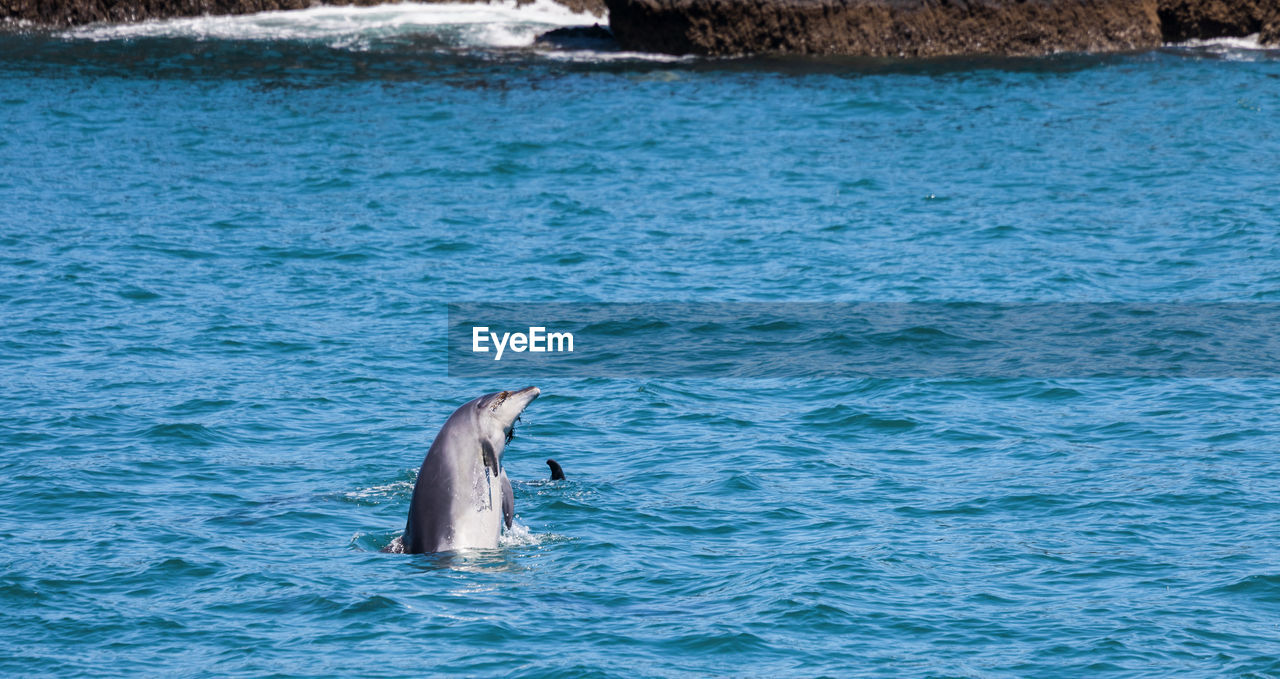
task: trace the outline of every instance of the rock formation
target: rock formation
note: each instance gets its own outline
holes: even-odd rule
[[[1171,42],[1178,42],[1196,38],[1200,39],[1261,34],[1263,42],[1276,42],[1280,32],[1280,0],[1160,0],[1158,12],[1160,18],[1164,40]]]
[[[920,57],[975,54],[1034,55],[1065,51],[1096,52],[1153,48],[1168,40],[1248,34],[1262,31],[1264,39],[1280,32],[1280,23],[1275,17],[1280,0],[605,0],[609,8],[611,29],[624,49],[686,54],[725,55],[748,53],[782,53]]]
[[[611,32],[623,49],[680,54],[727,55],[762,53],[923,57],[957,55],[1037,55],[1058,52],[1093,52],[1149,49],[1167,42],[1258,34],[1263,44],[1280,44],[1280,0],[554,0],[576,11],[603,16],[607,5]],[[16,20],[39,26],[65,26],[104,21],[123,22],[184,16],[238,14],[309,7],[312,0],[0,0],[0,22]],[[605,40],[603,29],[589,35],[568,32],[548,34],[547,44],[586,38]],[[332,0],[329,4],[373,5],[386,0]]]
[[[590,26],[579,26],[559,28],[539,35],[535,42],[535,46],[549,48],[569,50],[580,50],[611,51],[616,50],[617,45],[610,31],[597,24]]]

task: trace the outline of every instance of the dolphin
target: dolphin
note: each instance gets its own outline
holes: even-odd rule
[[[553,459],[547,459],[546,463],[550,468],[551,473],[550,480],[565,480],[565,475],[560,465]]]
[[[511,440],[514,423],[529,403],[540,395],[539,388],[531,386],[518,391],[503,391],[479,397],[458,408],[447,420],[436,436],[420,468],[413,493],[401,546],[404,553],[417,553],[496,548],[502,525],[510,528],[513,522],[514,504],[511,486],[502,466],[502,457],[506,443]]]

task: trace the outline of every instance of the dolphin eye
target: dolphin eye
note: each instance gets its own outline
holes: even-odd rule
[[[499,406],[509,397],[511,392],[507,391],[503,391],[495,395],[495,397],[489,405],[491,410],[496,411]]]

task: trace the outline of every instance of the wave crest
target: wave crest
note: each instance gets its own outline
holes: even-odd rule
[[[99,24],[65,31],[63,37],[101,41],[146,38],[181,38],[201,40],[296,41],[317,41],[336,48],[368,49],[380,42],[426,35],[438,38],[446,46],[457,48],[514,48],[531,46],[539,34],[557,27],[590,25],[601,20],[588,13],[577,13],[551,0],[540,0],[522,5],[511,1],[490,3],[398,3],[365,7],[347,6],[319,6],[303,10],[277,11],[231,16],[210,16],[146,21],[134,24]]]

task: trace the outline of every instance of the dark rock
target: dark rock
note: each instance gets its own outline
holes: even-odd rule
[[[1261,42],[1276,42],[1280,31],[1280,0],[1159,0],[1159,14],[1164,40],[1171,42],[1180,42],[1192,39],[1208,39],[1222,37],[1237,37],[1262,33]]]
[[[588,27],[566,27],[553,30],[538,36],[535,42],[536,46],[570,50],[612,51],[618,48],[617,43],[610,31],[598,24]]]
[[[746,2],[729,0],[607,0],[614,34],[623,48],[714,55],[767,52],[917,57],[968,54],[1026,55],[1062,51],[1108,51],[1154,47],[1162,42],[1154,0],[758,0]]]
[[[321,3],[308,0],[0,0],[0,26],[5,22],[23,21],[40,26],[67,26],[98,22],[124,22],[189,16],[243,14],[267,11],[301,9],[320,4],[369,6],[379,4],[387,0],[339,0]],[[605,11],[604,0],[554,0],[577,12],[589,12],[601,18]],[[534,0],[516,0],[520,4],[528,4]],[[488,0],[461,0],[475,2],[485,2]],[[459,1],[455,0],[420,0],[425,1]]]
[[[1265,36],[1280,33],[1280,20],[1266,23],[1280,4],[1279,0],[605,0],[610,12],[610,27],[622,48],[678,54],[728,55],[748,53],[782,53],[925,57],[955,55],[1037,55],[1056,52],[1099,52],[1154,48],[1169,39],[1246,35],[1262,28]]]

